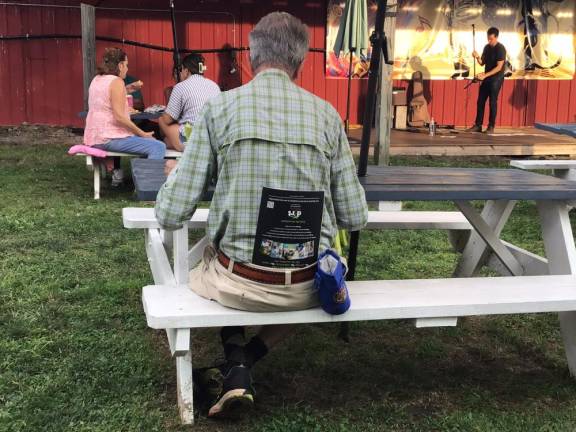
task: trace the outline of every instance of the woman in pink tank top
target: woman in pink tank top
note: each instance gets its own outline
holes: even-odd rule
[[[146,156],[151,159],[164,159],[166,148],[164,143],[153,138],[153,133],[143,131],[130,119],[129,108],[127,101],[124,80],[128,70],[128,59],[126,53],[118,48],[107,48],[104,54],[102,63],[98,68],[98,73],[90,84],[88,102],[89,107],[84,134],[84,144],[109,151],[128,153]],[[113,182],[120,174],[115,172],[113,176]]]

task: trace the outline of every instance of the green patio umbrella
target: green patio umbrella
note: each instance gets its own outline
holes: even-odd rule
[[[342,52],[349,53],[348,89],[346,115],[346,129],[348,130],[349,121],[350,99],[352,71],[352,58],[354,53],[357,55],[366,55],[369,44],[368,27],[367,0],[347,0],[340,22],[338,31],[334,47],[334,51],[337,57]]]

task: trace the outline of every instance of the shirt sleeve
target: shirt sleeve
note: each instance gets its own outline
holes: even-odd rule
[[[331,192],[337,223],[339,228],[355,231],[359,230],[366,225],[368,217],[368,209],[365,197],[365,192],[358,179],[356,168],[348,141],[342,123],[338,121],[340,130],[338,136],[337,147],[331,163]]]
[[[506,60],[506,50],[504,46],[499,44],[496,57],[496,61],[501,61]]]
[[[175,84],[171,93],[168,104],[165,111],[171,117],[175,120],[178,121],[181,116],[183,108],[182,94],[181,87]]]
[[[191,137],[178,164],[171,173],[158,194],[155,207],[156,218],[163,229],[172,230],[181,228],[184,222],[190,219],[194,213],[198,204],[201,200],[213,176],[217,162],[216,155],[211,143],[209,126],[208,122],[209,112],[204,110],[192,131]]]

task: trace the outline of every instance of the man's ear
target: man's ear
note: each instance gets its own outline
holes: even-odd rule
[[[304,62],[304,60],[299,66],[294,73],[293,77],[292,75],[292,80],[295,81],[296,81],[303,68]]]

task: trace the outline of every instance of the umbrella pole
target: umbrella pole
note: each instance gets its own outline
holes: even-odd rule
[[[176,26],[175,8],[174,4],[174,0],[170,0],[170,9],[172,26],[173,44],[174,49],[173,54],[173,72],[176,82],[180,82],[180,74],[179,74],[181,67],[181,62],[178,45]]]
[[[472,24],[473,43],[473,51],[475,51],[475,24]],[[473,79],[477,78],[476,77],[476,60],[473,56]]]
[[[369,73],[367,96],[367,100],[364,114],[360,158],[358,169],[358,176],[362,177],[366,176],[371,132],[376,100],[376,89],[381,57],[383,53],[387,56],[387,48],[383,45],[385,42],[385,35],[383,30],[386,10],[386,0],[378,0],[378,6],[376,14],[375,29],[371,37],[372,51]],[[359,240],[359,231],[351,232],[350,243],[348,258],[348,267],[347,280],[354,280],[355,276],[356,264]],[[387,57],[384,61],[388,62]]]
[[[350,108],[351,88],[352,72],[353,52],[353,48],[350,48],[349,59],[348,82],[347,97],[346,114],[345,129],[347,135],[349,133],[350,117]]]

